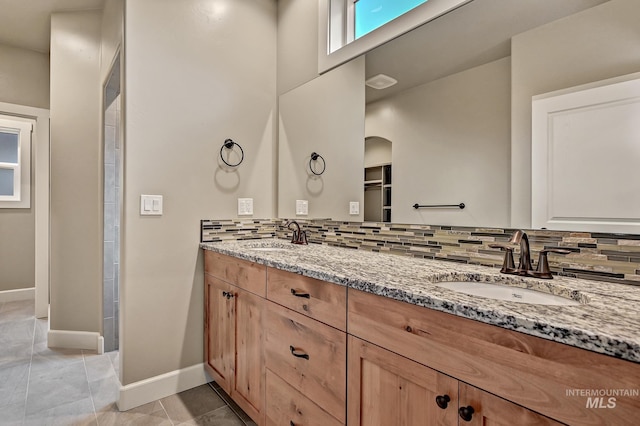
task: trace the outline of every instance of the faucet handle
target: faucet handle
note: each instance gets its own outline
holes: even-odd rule
[[[503,265],[500,271],[502,273],[512,273],[516,270],[513,255],[513,248],[510,244],[493,243],[488,245],[489,247],[494,248],[499,248],[505,251],[504,262],[503,260]]]
[[[549,279],[553,278],[548,262],[547,254],[550,253],[562,254],[565,255],[572,252],[569,250],[557,248],[545,248],[539,252],[539,259],[536,271],[532,274],[538,278]]]

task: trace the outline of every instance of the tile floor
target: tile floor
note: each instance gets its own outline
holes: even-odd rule
[[[0,425],[109,425],[195,425],[242,426],[254,424],[228,397],[216,384],[205,385],[123,412],[118,411],[115,403],[119,386],[118,373],[118,351],[99,355],[90,351],[47,348],[46,339],[48,321],[34,318],[34,301],[0,302]]]

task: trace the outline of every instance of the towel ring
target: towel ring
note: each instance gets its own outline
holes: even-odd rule
[[[309,161],[309,166],[310,170],[314,175],[318,175],[318,176],[323,174],[326,168],[326,162],[324,158],[319,154],[315,152],[311,152],[311,157]],[[316,171],[313,166],[313,162],[317,161],[319,159],[323,160],[322,161],[322,170],[319,172]]]
[[[227,166],[232,167],[236,167],[242,163],[244,159],[244,152],[242,148],[239,144],[235,142],[231,139],[226,139],[220,149],[220,157],[221,159]],[[241,159],[236,164],[232,164],[228,162],[224,159],[223,153],[223,149],[227,149],[231,150],[235,146],[236,146],[240,149],[241,155]]]

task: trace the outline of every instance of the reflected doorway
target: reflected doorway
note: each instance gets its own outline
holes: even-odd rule
[[[364,168],[364,221],[377,222],[391,222],[392,213],[391,209],[392,185],[392,142],[384,138],[372,136],[365,139]]]

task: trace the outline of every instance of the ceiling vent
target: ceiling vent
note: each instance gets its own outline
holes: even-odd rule
[[[384,74],[379,74],[366,80],[365,84],[370,87],[378,90],[385,89],[394,85],[397,83],[397,80],[391,77]]]

